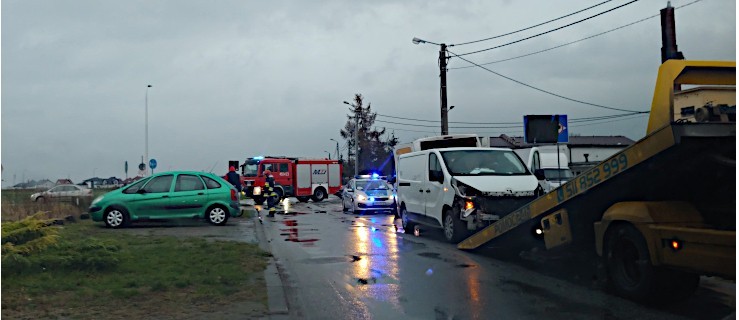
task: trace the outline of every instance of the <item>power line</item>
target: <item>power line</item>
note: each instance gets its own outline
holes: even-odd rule
[[[583,124],[572,125],[569,127],[581,127],[595,125],[609,123],[627,120],[635,119],[642,116],[644,116],[647,114],[635,114],[635,115],[627,117],[621,118],[623,119],[618,119],[605,121]]]
[[[628,117],[636,115],[644,115],[641,113],[627,113],[625,114],[612,115],[604,116],[592,117],[572,119],[569,123],[578,123],[593,122],[603,120],[610,120],[620,118]],[[522,122],[513,122],[511,126],[456,126],[448,127],[455,129],[503,129],[522,128],[523,126]],[[415,127],[434,128],[438,126],[432,125],[428,125],[408,123],[398,122],[379,120],[375,120],[375,122],[386,123],[407,126]],[[427,131],[418,131],[421,132],[429,132]]]
[[[426,125],[416,124],[402,123],[390,121],[379,120],[375,120],[375,122],[386,123],[401,125],[411,126],[418,127],[424,127],[435,128],[439,126],[433,125]],[[491,126],[478,127],[468,126],[462,126],[458,127],[451,127],[449,128],[466,129],[470,129],[491,128],[516,128],[521,126],[501,126],[497,127]]]
[[[557,28],[553,29],[531,36],[521,39],[500,45],[488,48],[470,52],[465,53],[455,56],[461,56],[473,54],[491,50],[507,46],[513,44],[517,43],[537,37],[543,35],[566,28],[593,18],[615,10],[631,4],[640,0],[633,0],[629,2],[605,11],[597,14],[577,21]]]
[[[592,106],[607,109],[625,112],[642,113],[647,113],[650,111],[637,111],[618,108],[610,107],[606,106],[583,101],[571,98],[564,96],[542,89],[533,86],[512,78],[506,76],[491,70],[478,64],[464,58],[451,51],[447,51],[457,57],[467,62],[485,70],[501,77],[517,83],[535,90],[551,95],[570,101]]]
[[[485,63],[481,63],[480,65],[486,65],[498,63],[517,59],[545,52],[580,42],[606,34],[614,31],[619,30],[632,25],[646,21],[650,19],[655,18],[660,16],[660,14],[656,14],[630,23],[625,25],[596,34],[577,40],[546,49],[541,50],[522,55],[516,56],[509,58],[497,60]],[[694,4],[703,0],[695,0],[695,1],[676,7],[675,10]],[[446,68],[449,70],[458,69],[472,68],[476,66],[473,65],[468,66]]]
[[[525,28],[515,31],[483,39],[472,41],[454,44],[448,46],[459,46],[490,40],[514,34],[523,31],[527,30],[565,18],[588,10],[612,1],[613,0],[608,0],[589,7],[554,19],[541,23]]]
[[[628,113],[610,115],[590,117],[576,118],[570,119],[570,122],[577,122],[595,120],[604,119],[613,117],[617,118],[618,117],[626,116],[635,114],[633,111]],[[520,124],[520,121],[514,122],[463,122],[449,121],[449,123],[464,124],[492,125],[499,125]],[[404,117],[392,116],[378,113],[374,113],[378,116],[383,117],[397,119],[412,121],[434,123],[438,123],[440,120],[432,120],[409,118]],[[375,120],[378,121],[384,121],[382,120]]]

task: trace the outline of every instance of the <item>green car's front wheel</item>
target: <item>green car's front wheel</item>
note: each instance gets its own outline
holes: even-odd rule
[[[104,219],[106,226],[112,228],[120,228],[128,224],[129,220],[128,214],[123,208],[112,207],[105,211]]]

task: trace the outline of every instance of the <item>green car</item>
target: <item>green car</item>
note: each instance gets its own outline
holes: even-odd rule
[[[119,228],[127,225],[134,221],[157,219],[192,218],[204,218],[213,225],[225,225],[229,217],[236,217],[241,216],[237,191],[232,185],[216,175],[210,173],[187,171],[173,171],[155,174],[118,189],[105,194],[94,199],[89,209],[90,216],[93,221],[104,221],[107,227]]]

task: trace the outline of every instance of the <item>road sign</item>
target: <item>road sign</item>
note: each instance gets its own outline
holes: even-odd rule
[[[568,140],[567,115],[526,115],[524,118],[524,138],[527,143],[568,143],[569,139]]]
[[[143,162],[139,164],[138,167],[140,171],[146,170],[145,169],[145,165]]]
[[[568,128],[567,119],[567,115],[559,115],[559,120],[558,139],[557,143],[568,143],[569,141]]]
[[[149,163],[149,167],[152,169],[155,169],[157,166],[157,161],[154,159],[150,159]]]

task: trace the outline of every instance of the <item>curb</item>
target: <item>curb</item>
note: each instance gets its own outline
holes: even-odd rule
[[[269,259],[269,263],[264,271],[264,278],[267,286],[268,304],[268,319],[290,319],[289,314],[289,308],[283,282],[278,268],[276,259],[273,257]],[[255,223],[256,234],[259,241],[259,246],[261,249],[271,253],[272,251],[270,244],[266,240],[266,236],[263,224],[259,223],[258,218],[254,217]]]

